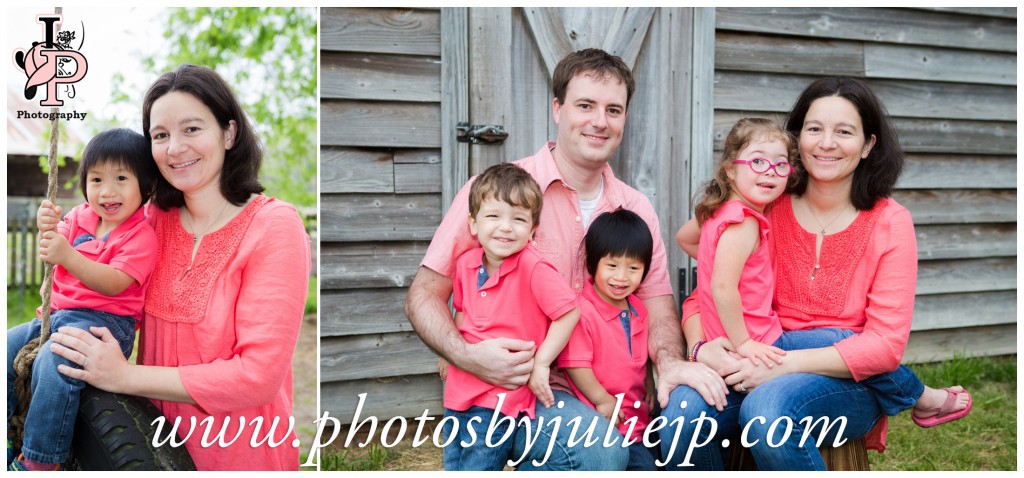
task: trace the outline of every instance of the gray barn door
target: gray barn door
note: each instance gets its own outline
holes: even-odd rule
[[[674,285],[688,263],[674,241],[674,233],[689,216],[692,117],[694,20],[694,10],[681,8],[622,8],[446,8],[442,10],[442,118],[442,147],[446,205],[467,178],[498,162],[514,160],[535,153],[544,142],[555,139],[556,133],[551,111],[551,73],[559,60],[572,51],[593,46],[620,56],[632,67],[638,85],[629,106],[624,141],[612,165],[618,177],[647,195],[658,212],[670,263]],[[456,143],[454,123],[502,125],[509,136],[501,145]],[[710,109],[705,119],[710,132]]]

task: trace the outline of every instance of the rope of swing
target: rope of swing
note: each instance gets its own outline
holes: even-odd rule
[[[42,299],[40,336],[28,342],[19,352],[14,361],[13,366],[17,376],[14,387],[18,400],[18,411],[11,419],[8,426],[8,436],[15,448],[20,449],[23,442],[25,421],[32,397],[31,386],[32,365],[42,345],[50,338],[50,306],[54,265],[45,262],[45,271],[42,288]],[[48,157],[48,172],[47,197],[51,203],[56,203],[56,198],[58,178],[57,149],[59,134],[57,114],[59,109],[54,106],[51,111],[50,138]],[[62,8],[57,6],[56,13],[60,16]]]

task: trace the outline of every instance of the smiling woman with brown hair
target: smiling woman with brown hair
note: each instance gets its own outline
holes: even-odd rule
[[[779,366],[757,366],[732,354],[733,346],[723,337],[705,344],[695,301],[684,302],[683,325],[691,358],[711,366],[734,389],[721,409],[705,405],[691,387],[676,387],[663,414],[672,422],[678,416],[694,417],[705,413],[719,424],[718,436],[732,436],[742,431],[760,470],[823,470],[825,466],[813,437],[830,443],[838,429],[845,440],[866,439],[868,448],[884,449],[886,418],[914,405],[914,420],[926,427],[963,417],[970,410],[970,396],[959,387],[940,390],[928,388],[900,361],[910,333],[917,274],[917,249],[913,223],[909,211],[889,197],[903,167],[902,149],[883,104],[863,82],[852,78],[830,77],[817,80],[805,89],[792,109],[785,127],[798,140],[799,154],[794,188],[774,202],[767,216],[771,225],[770,246],[774,259],[776,286],[773,306],[784,330],[779,347],[788,351]],[[678,469],[686,457],[696,469],[723,469],[720,447],[712,445],[668,456],[667,469]],[[697,443],[706,443],[707,434],[681,419],[682,431],[673,426],[662,429],[663,451],[669,455],[668,442],[691,443],[689,437],[698,432]],[[677,236],[681,244],[693,245],[692,225],[686,225]],[[814,424],[845,418],[844,427],[807,426],[805,416]],[[780,420],[791,425],[784,440],[776,428]]]
[[[170,422],[181,419],[178,431],[199,470],[297,470],[299,454],[288,422],[292,414],[292,359],[304,309],[310,268],[310,239],[294,206],[265,195],[257,179],[262,157],[260,143],[238,100],[221,77],[209,68],[184,65],[160,77],[145,94],[142,125],[161,175],[148,215],[158,237],[157,265],[146,295],[138,365],[128,364],[112,346],[106,329],[93,329],[94,336],[82,331],[62,330],[53,339],[66,347],[57,352],[76,363],[89,362],[85,370],[61,368],[61,372],[104,390],[151,398]],[[234,441],[227,446],[204,444],[200,441],[206,431]]]

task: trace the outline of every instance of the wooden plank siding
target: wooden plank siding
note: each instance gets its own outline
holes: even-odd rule
[[[920,45],[989,51],[1016,52],[1017,39],[1016,18],[1002,18],[959,13],[935,12],[919,10],[876,8],[716,8],[716,28],[721,30],[848,40],[906,45]]]
[[[918,244],[919,266],[913,330],[904,361],[924,361],[948,358],[956,353],[997,354],[1016,353],[1017,190],[1016,9],[968,8],[890,9],[881,8],[718,8],[716,14],[713,127],[716,157],[721,154],[722,141],[733,123],[742,116],[768,116],[781,122],[803,88],[817,77],[829,75],[851,76],[865,80],[884,102],[894,122],[906,154],[906,166],[893,196],[913,214]]]
[[[1016,9],[944,8],[721,8],[656,10],[637,62],[637,91],[630,109],[679,108],[658,130],[628,132],[623,142],[647,145],[648,157],[612,160],[618,176],[650,196],[669,238],[689,215],[691,190],[669,190],[670,177],[689,174],[694,185],[710,174],[727,131],[739,117],[755,115],[782,119],[807,83],[823,75],[846,75],[864,79],[886,103],[906,152],[906,166],[893,197],[910,210],[915,222],[919,263],[914,323],[904,362],[939,360],[958,354],[1016,354],[1017,224]],[[550,27],[534,9],[472,8],[321,8],[321,363],[321,409],[349,424],[362,392],[368,394],[359,419],[375,416],[381,424],[394,416],[441,415],[442,383],[436,375],[436,357],[420,340],[404,315],[405,295],[448,203],[467,178],[489,164],[535,153],[455,143],[452,116],[468,118],[472,103],[475,123],[495,123],[537,145],[554,136],[553,122],[528,119],[550,116],[550,94],[544,77],[517,71],[464,71],[481,55],[501,56],[507,65],[535,62],[545,72],[556,53],[538,51],[531,38]],[[568,13],[562,20],[577,36],[606,35],[591,26],[606,21],[612,8]],[[686,57],[696,69],[684,84],[679,72],[656,69],[671,57]],[[466,26],[483,16],[498,16],[505,28],[473,32]],[[506,97],[470,88],[470,80],[509,92]],[[659,156],[677,149],[692,160],[669,162]],[[675,132],[685,130],[701,139],[681,142]],[[681,254],[669,239],[669,254]],[[623,26],[639,20],[623,17]]]
[[[405,295],[442,214],[442,159],[441,9],[325,8],[321,12],[321,261],[320,372],[322,409],[348,423],[361,393],[368,393],[363,414],[386,418],[402,415],[420,415],[425,408],[440,406],[441,381],[425,374],[436,369],[436,358],[422,343],[403,314]]]

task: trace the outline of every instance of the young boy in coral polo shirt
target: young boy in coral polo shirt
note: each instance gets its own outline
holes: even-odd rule
[[[81,190],[87,202],[70,210],[58,224],[61,208],[44,200],[36,214],[40,233],[39,257],[54,266],[50,330],[55,333],[62,326],[88,330],[92,327],[106,327],[117,341],[126,359],[133,349],[137,321],[141,316],[146,286],[155,265],[156,234],[145,218],[143,206],[154,190],[158,174],[148,141],[140,134],[124,128],[105,131],[90,140],[83,152],[79,170]],[[88,360],[74,363],[50,351],[52,340],[41,345],[32,367],[32,399],[24,425],[24,439],[18,460],[12,460],[20,451],[8,447],[8,469],[13,470],[55,470],[68,459],[83,381],[60,375],[58,365],[88,370]],[[8,423],[19,406],[15,393],[13,359],[24,345],[41,334],[41,320],[37,318],[8,330],[7,337]]]
[[[469,223],[472,234],[477,237],[480,247],[469,250],[458,258],[453,281],[453,303],[456,311],[455,322],[469,344],[500,337],[521,339],[539,344],[528,386],[510,390],[484,382],[472,374],[452,366],[448,366],[444,397],[445,415],[456,419],[444,421],[445,435],[450,444],[443,449],[445,470],[502,470],[507,461],[515,440],[510,439],[516,420],[522,413],[533,419],[537,398],[550,407],[555,400],[549,385],[550,367],[568,341],[579,318],[576,295],[555,268],[530,244],[538,222],[542,205],[542,194],[537,183],[526,171],[515,165],[504,163],[487,168],[472,184],[469,201]]]
[[[600,214],[590,226],[584,240],[586,268],[592,279],[584,289],[580,300],[581,320],[558,362],[570,379],[573,390],[579,398],[617,425],[618,429],[627,440],[629,453],[627,471],[656,471],[657,447],[647,448],[643,442],[643,435],[649,423],[654,397],[653,377],[648,366],[648,329],[647,308],[634,294],[650,269],[653,247],[653,239],[645,221],[632,211],[622,210]],[[618,394],[622,396],[621,405],[617,411]]]

